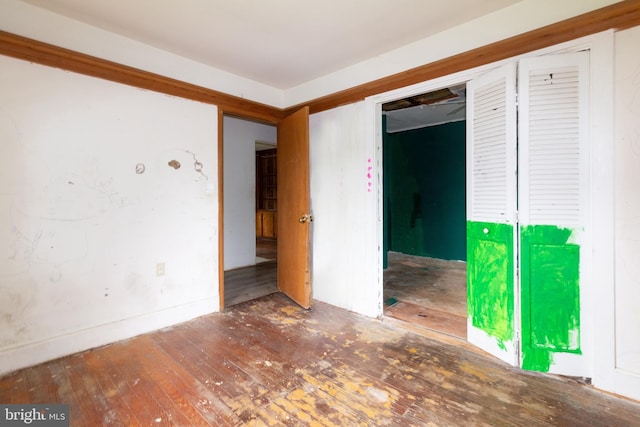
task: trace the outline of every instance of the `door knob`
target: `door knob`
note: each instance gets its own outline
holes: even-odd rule
[[[299,221],[300,223],[311,222],[313,221],[313,216],[309,214],[303,214],[299,219]]]

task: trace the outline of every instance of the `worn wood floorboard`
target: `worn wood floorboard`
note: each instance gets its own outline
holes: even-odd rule
[[[385,308],[385,315],[389,316],[430,329],[464,339],[466,339],[467,333],[467,321],[466,317],[426,307],[403,301],[398,301],[397,303]]]
[[[365,318],[317,301],[311,310],[303,310],[281,294],[272,295],[237,305],[224,312],[202,317],[173,327],[15,372],[0,378],[0,403],[69,403],[72,426],[124,425],[236,426],[240,425],[333,426],[629,426],[640,425],[640,403],[616,398],[569,379],[518,370],[482,353],[451,344],[455,339],[438,340],[416,334],[383,320]]]
[[[270,260],[277,260],[277,240],[273,239],[261,238],[256,238],[256,256],[262,258]]]
[[[466,262],[452,261],[403,254],[396,252],[388,252],[388,266],[384,271],[383,284],[384,294],[384,315],[414,324],[421,327],[456,336],[466,338],[466,318],[467,314],[466,297]]]
[[[277,265],[276,261],[268,261],[251,266],[225,271],[224,276],[224,301],[225,307],[230,307],[237,304],[278,292],[277,283]]]
[[[256,265],[225,271],[224,300],[225,307],[228,307],[277,292],[277,240],[260,238],[256,238],[256,259],[262,259]]]

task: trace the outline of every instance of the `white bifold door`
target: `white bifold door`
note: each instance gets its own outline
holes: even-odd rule
[[[592,357],[586,330],[588,278],[585,259],[588,255],[588,230],[589,53],[585,51],[523,59],[506,65],[469,82],[467,86],[467,186],[468,340],[506,362],[531,370],[591,377],[590,361]]]

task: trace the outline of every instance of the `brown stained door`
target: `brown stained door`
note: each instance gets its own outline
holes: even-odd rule
[[[309,111],[307,106],[280,121],[278,126],[277,135],[278,158],[277,163],[277,204],[278,208],[277,229],[278,239],[277,252],[278,266],[277,273],[278,289],[304,308],[309,308],[311,304],[310,243],[310,195],[309,172]]]

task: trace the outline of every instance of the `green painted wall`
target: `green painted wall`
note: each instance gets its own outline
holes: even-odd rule
[[[521,233],[521,306],[522,328],[522,369],[547,372],[553,361],[553,353],[561,352],[581,354],[580,343],[580,303],[579,280],[580,247],[570,242],[572,230],[553,226],[522,226]]]
[[[495,338],[499,347],[506,349],[505,343],[514,340],[514,251],[513,226],[508,224],[501,224],[469,221],[467,225],[468,245],[467,274],[467,298],[468,314],[472,325]]]
[[[466,122],[462,121],[409,131],[390,134],[385,133],[383,143],[383,158],[385,218],[384,226],[387,249],[408,254],[452,260],[466,260],[465,158]]]

